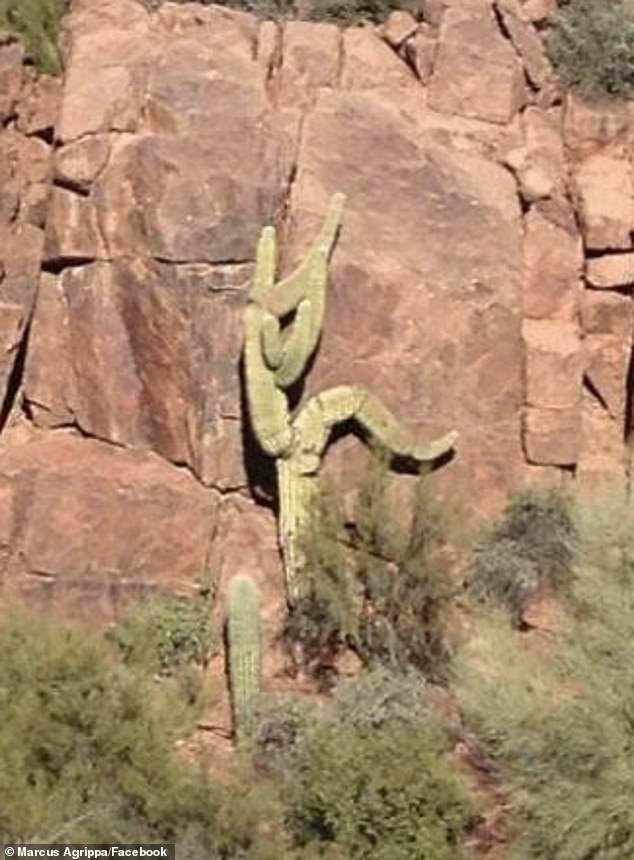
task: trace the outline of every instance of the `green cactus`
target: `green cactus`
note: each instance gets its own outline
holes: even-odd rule
[[[426,447],[420,447],[375,395],[360,386],[338,386],[312,397],[295,416],[291,417],[284,391],[301,377],[319,342],[325,309],[328,261],[335,242],[345,199],[341,193],[332,197],[324,224],[304,260],[292,274],[275,283],[276,240],[274,228],[264,227],[258,246],[254,280],[245,314],[245,361],[247,397],[252,426],[261,448],[276,459],[278,474],[279,510],[279,533],[284,562],[289,602],[296,599],[296,574],[302,563],[298,537],[308,521],[320,465],[332,430],[340,423],[354,420],[372,440],[388,450],[393,456],[412,460],[417,466],[445,456],[454,446],[458,434],[450,433]],[[283,329],[282,324],[290,314],[293,318]]]
[[[256,584],[248,575],[236,575],[229,584],[227,632],[229,653],[229,670],[234,719],[237,735],[248,720],[253,702],[260,690],[261,674],[261,637],[259,607],[259,592]]]
[[[62,60],[60,51],[57,43],[61,19],[68,7],[68,0],[0,0],[0,30],[16,34],[22,41],[28,54],[40,71],[53,75],[62,73]]]

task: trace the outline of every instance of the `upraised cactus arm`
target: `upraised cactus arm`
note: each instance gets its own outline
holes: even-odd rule
[[[312,353],[311,342],[313,304],[310,299],[305,299],[300,302],[294,319],[282,348],[282,358],[275,372],[275,382],[281,388],[287,388],[300,378]]]
[[[263,328],[266,312],[254,304],[249,304],[245,311],[245,344],[244,348],[245,362],[246,391],[252,427],[260,445],[267,454],[274,457],[285,456],[291,447],[292,435],[288,406],[285,394],[276,386],[274,374],[265,362],[262,347]]]
[[[342,216],[345,199],[345,195],[338,193],[331,198],[328,212],[322,228],[303,261],[294,272],[279,282],[270,290],[265,291],[259,290],[253,295],[253,299],[258,301],[272,313],[279,318],[293,311],[303,298],[312,297],[316,285],[320,285],[325,292],[328,260],[335,241]]]
[[[264,307],[273,287],[275,278],[277,249],[275,227],[267,226],[262,229],[257,247],[254,277],[249,299],[254,302]]]

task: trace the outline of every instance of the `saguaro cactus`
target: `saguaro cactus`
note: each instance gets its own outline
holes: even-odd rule
[[[261,637],[259,607],[259,591],[254,581],[246,575],[237,575],[230,581],[228,600],[228,623],[227,627],[229,656],[229,670],[234,720],[238,733],[248,718],[252,704],[260,689],[261,671]]]
[[[297,592],[297,574],[302,562],[298,538],[308,519],[319,469],[331,432],[336,425],[353,419],[369,437],[396,456],[407,458],[419,464],[439,459],[453,448],[457,434],[452,432],[427,446],[420,447],[374,394],[359,386],[338,386],[311,398],[296,415],[291,416],[285,390],[302,375],[318,344],[324,317],[328,262],[339,229],[345,197],[336,193],[332,198],[324,224],[302,263],[286,279],[276,282],[276,241],[274,227],[264,227],[258,244],[254,280],[245,314],[245,362],[247,395],[251,423],[261,448],[277,460],[279,503],[279,534],[286,572],[288,598],[292,604]]]

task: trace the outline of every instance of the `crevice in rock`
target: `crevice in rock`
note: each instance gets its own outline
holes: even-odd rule
[[[534,84],[529,75],[522,55],[509,29],[505,19],[504,11],[499,7],[499,3],[495,2],[492,7],[494,16],[500,32],[503,37],[509,42],[521,65],[524,79],[529,92],[534,95],[541,89]]]
[[[276,33],[275,44],[267,65],[265,81],[265,88],[270,102],[273,107],[277,107],[278,97],[276,86],[276,81],[282,65],[283,59],[283,26],[275,22]]]
[[[342,85],[346,57],[345,52],[344,28],[339,28],[339,47],[335,85],[337,89],[341,89]]]
[[[59,424],[52,428],[51,432],[58,430],[75,430],[80,437],[87,439],[91,439],[111,446],[121,450],[140,450],[129,446],[124,443],[120,443],[108,438],[86,430],[82,427],[77,418],[70,421]]]
[[[59,188],[85,198],[90,197],[90,190],[83,187],[77,183],[74,182],[70,179],[62,177],[55,177],[51,186]]]
[[[624,435],[624,441],[631,449],[634,442],[634,340],[630,347],[630,355],[626,378],[625,404],[624,425],[623,431]]]
[[[247,258],[205,259],[185,259],[166,257],[159,255],[153,255],[145,259],[150,259],[157,263],[169,265],[185,266],[186,265],[205,265],[210,267],[221,266],[240,266],[251,265],[255,262],[253,258]],[[122,255],[118,255],[117,259],[139,259]]]
[[[64,256],[62,257],[48,259],[43,261],[41,267],[41,271],[49,274],[58,275],[62,273],[65,269],[72,268],[77,268],[97,262],[95,257],[72,256]]]
[[[607,402],[599,390],[588,375],[584,373],[582,382],[583,388],[592,396],[605,412],[607,412],[610,417],[614,417],[612,411],[611,411]]]
[[[594,249],[585,247],[584,250],[585,259],[598,259],[605,256],[619,256],[625,254],[632,253],[632,247],[616,248],[608,247],[600,249]]]
[[[499,161],[498,164],[512,177],[515,187],[522,218],[527,215],[531,208],[532,203],[526,199],[522,193],[521,184],[520,180],[515,170],[508,164],[503,161]]]
[[[54,581],[59,577],[55,572],[39,569],[30,568],[25,571],[26,576],[32,576],[39,579],[43,579],[49,581]]]
[[[412,38],[410,37],[400,44],[401,45],[396,46],[391,43],[385,38],[378,33],[377,32],[377,37],[383,42],[406,68],[408,73],[416,82],[418,84],[422,86],[423,84],[412,62],[407,58],[406,44]]]
[[[25,327],[21,338],[15,350],[15,356],[12,368],[8,378],[3,402],[0,408],[0,435],[4,430],[12,412],[23,383],[25,365],[31,328],[32,319],[29,319]]]
[[[41,140],[51,147],[53,147],[55,143],[55,130],[53,126],[49,126],[49,127],[37,130],[27,135],[27,137],[33,137],[37,138]]]
[[[604,287],[596,286],[589,281],[588,281],[584,275],[584,287],[591,292],[597,294],[620,295],[627,298],[633,298],[634,283],[616,286]]]
[[[492,6],[492,10],[499,30],[501,34],[506,40],[510,42],[514,49],[516,51],[513,40],[506,23],[503,12],[500,8],[498,2],[494,2]]]

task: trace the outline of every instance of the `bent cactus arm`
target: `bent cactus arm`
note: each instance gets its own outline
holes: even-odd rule
[[[452,432],[426,446],[417,445],[408,432],[374,394],[361,386],[337,386],[311,398],[293,422],[293,442],[291,455],[278,463],[278,480],[280,503],[279,535],[283,552],[289,601],[296,601],[298,590],[298,576],[304,563],[300,547],[302,530],[309,524],[311,507],[317,488],[317,474],[331,433],[338,424],[351,420],[356,421],[369,437],[394,456],[410,459],[419,464],[433,461],[447,455],[455,445],[457,434]]]

